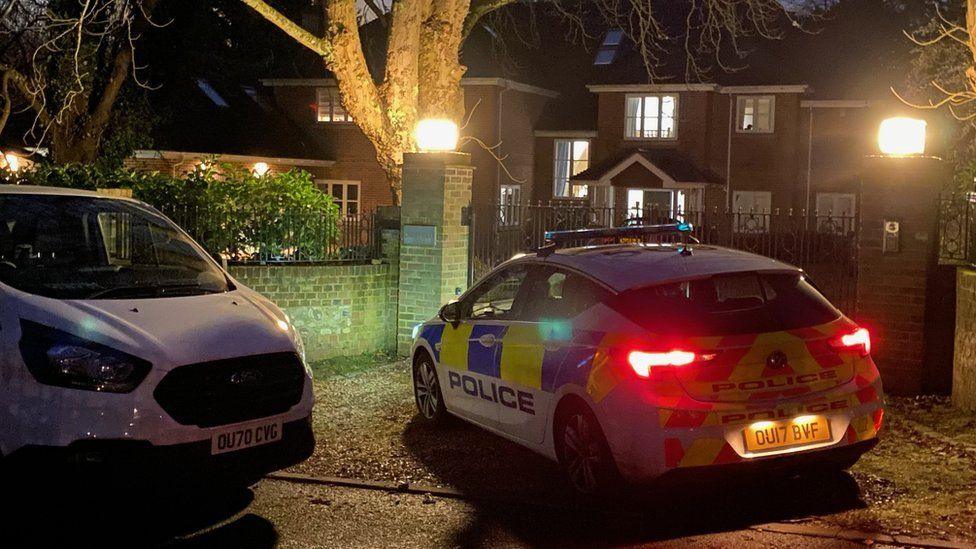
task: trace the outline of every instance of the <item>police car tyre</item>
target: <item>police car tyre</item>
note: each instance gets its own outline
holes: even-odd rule
[[[446,419],[447,413],[434,364],[429,355],[422,351],[415,357],[413,369],[413,380],[415,400],[420,416],[429,421],[441,422]]]
[[[604,495],[619,487],[620,477],[605,437],[597,419],[591,410],[583,402],[570,402],[560,408],[555,419],[554,432],[558,461],[573,488],[584,495]]]

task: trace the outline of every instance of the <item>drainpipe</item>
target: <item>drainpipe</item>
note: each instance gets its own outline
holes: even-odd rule
[[[503,94],[511,89],[507,83],[498,91],[497,110],[496,135],[495,145],[501,143],[502,137],[503,111]],[[502,167],[500,162],[496,161],[496,193],[500,192],[502,172]],[[501,147],[494,152],[500,157],[503,157]],[[498,200],[500,195],[496,194],[493,200]]]
[[[805,228],[809,230],[809,222],[811,210],[811,202],[810,204],[811,194],[812,164],[812,142],[813,134],[814,112],[814,108],[810,106],[808,144],[807,165],[806,190],[805,205]]]
[[[731,214],[732,208],[731,173],[732,158],[731,160],[732,149],[733,127],[735,123],[735,106],[734,95],[729,94],[729,122],[728,127],[727,150],[726,183],[727,209]]]

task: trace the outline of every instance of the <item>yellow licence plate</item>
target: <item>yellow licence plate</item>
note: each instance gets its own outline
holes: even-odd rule
[[[743,432],[746,450],[755,453],[814,444],[831,440],[830,423],[825,416],[808,415],[781,421],[763,421],[754,423],[747,427]]]

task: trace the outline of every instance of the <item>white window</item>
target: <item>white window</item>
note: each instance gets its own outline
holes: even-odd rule
[[[851,193],[816,193],[816,211],[817,227],[820,232],[843,234],[853,230],[856,217],[856,195]]]
[[[587,194],[587,189],[585,185],[571,185],[570,178],[588,168],[590,142],[586,140],[559,139],[555,141],[554,166],[554,187],[553,196],[559,198],[585,198]]]
[[[521,185],[516,185],[506,184],[500,186],[499,207],[499,218],[501,226],[514,226],[520,223],[521,212],[519,207],[521,191]]]
[[[769,231],[769,224],[771,213],[771,193],[767,191],[734,191],[733,196],[732,212],[735,231],[745,233],[764,233]]]
[[[671,95],[642,95],[640,96],[628,96],[626,100],[626,116],[625,125],[626,137],[630,139],[676,139],[677,127],[677,96]]]
[[[360,183],[351,181],[319,181],[318,183],[324,192],[326,192],[332,196],[339,209],[340,215],[345,216],[352,216],[360,214]]]
[[[772,133],[774,129],[775,107],[775,96],[738,96],[737,101],[737,133]]]
[[[347,114],[341,102],[338,89],[334,88],[316,88],[316,118],[318,122],[352,122],[352,118]]]

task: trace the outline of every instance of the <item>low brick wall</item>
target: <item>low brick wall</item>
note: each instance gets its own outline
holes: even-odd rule
[[[976,411],[976,271],[960,267],[957,271],[956,311],[953,371],[952,399],[954,406],[967,410]]]
[[[395,266],[385,262],[373,265],[277,266],[230,266],[229,271],[237,280],[272,300],[286,312],[303,337],[308,360],[361,354],[366,352],[391,351],[395,349],[397,280]]]

